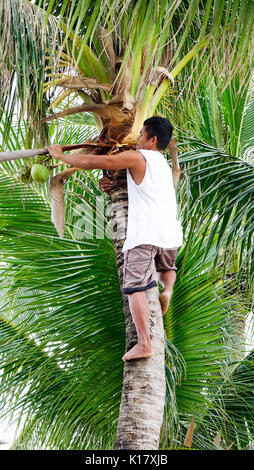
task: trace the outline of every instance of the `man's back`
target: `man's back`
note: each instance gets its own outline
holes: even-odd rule
[[[127,167],[128,203],[128,217],[127,236],[122,251],[125,251],[138,245],[146,243],[155,245],[164,248],[172,248],[182,245],[182,228],[180,223],[177,219],[177,208],[176,199],[171,170],[166,159],[161,152],[155,150],[139,149],[146,160],[146,166],[144,178],[140,184],[136,184],[132,176],[131,172]]]

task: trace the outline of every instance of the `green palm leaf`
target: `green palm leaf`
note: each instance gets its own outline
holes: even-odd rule
[[[112,242],[105,240],[80,241],[56,238],[54,228],[49,221],[49,210],[36,193],[28,192],[26,211],[30,219],[28,227],[24,228],[23,210],[20,204],[20,185],[16,185],[10,196],[9,192],[1,191],[0,202],[2,224],[0,234],[3,248],[1,258],[6,263],[11,265],[11,286],[7,273],[1,285],[6,289],[2,310],[1,337],[1,353],[4,372],[1,384],[1,394],[10,405],[9,412],[29,413],[17,445],[21,448],[30,448],[36,435],[37,448],[112,448],[120,400],[122,369],[120,355],[124,348],[124,326],[120,288],[115,265]],[[175,407],[180,417],[203,413],[212,401],[213,378],[218,378],[222,360],[227,352],[227,347],[221,341],[225,334],[224,329],[235,312],[229,299],[221,297],[214,290],[213,284],[220,274],[210,274],[213,251],[207,259],[204,273],[200,272],[204,247],[200,249],[198,236],[186,265],[182,264],[183,252],[178,259],[179,273],[171,304],[171,309],[165,325],[168,337],[174,344],[168,351],[170,359],[166,367],[168,384],[167,407],[171,406],[175,387],[178,382]],[[12,182],[11,177],[1,177],[1,187],[10,189]],[[9,215],[15,206],[16,217],[5,218],[7,197]],[[209,391],[203,397],[201,392],[204,387]],[[168,435],[164,436],[164,447],[168,442]]]
[[[122,375],[121,353],[124,349],[124,329],[120,288],[115,265],[112,242],[104,240],[84,242],[58,238],[50,221],[49,209],[32,191],[27,193],[26,204],[27,221],[24,221],[22,205],[20,201],[20,183],[12,190],[11,197],[4,194],[7,187],[11,188],[12,180],[5,176],[1,181],[1,240],[6,242],[0,258],[13,266],[12,281],[2,312],[1,356],[6,358],[1,393],[12,400],[16,397],[14,409],[21,412],[30,409],[25,427],[27,440],[36,429],[41,428],[38,445],[63,448],[81,448],[100,445],[100,437],[105,425],[108,430],[108,415],[112,408],[112,425],[115,430],[119,406]],[[50,423],[59,430],[54,435],[46,430]],[[28,388],[25,396],[16,394],[17,389]],[[3,215],[8,197],[8,219]],[[105,434],[106,447],[112,436]],[[62,421],[67,412],[69,416],[69,423]],[[43,416],[47,409],[48,418],[44,421]],[[15,218],[10,215],[15,206]],[[69,431],[62,436],[63,427]],[[26,230],[21,229],[22,224],[26,224]],[[80,377],[80,371],[87,371]],[[92,421],[92,430],[88,432]]]
[[[201,129],[192,138],[182,131],[181,157],[185,178],[178,190],[185,240],[177,261],[178,275],[169,311],[165,317],[167,394],[160,448],[174,447],[182,443],[182,433],[194,414],[198,432],[196,442],[200,448],[209,448],[211,437],[224,425],[224,441],[232,437],[237,439],[237,448],[243,448],[252,434],[251,393],[244,376],[252,383],[252,369],[238,367],[231,373],[232,363],[238,365],[245,343],[236,320],[248,313],[253,288],[253,165],[238,157],[252,146],[250,127],[253,100],[249,91],[252,56],[250,52],[254,11],[249,0],[202,2],[133,2],[98,1],[48,2],[34,1],[15,0],[0,8],[0,15],[4,27],[0,35],[1,68],[0,79],[1,145],[9,149],[29,146],[34,142],[84,140],[96,121],[99,131],[102,121],[89,115],[61,120],[55,125],[36,127],[35,122],[43,118],[53,106],[67,107],[77,99],[107,106],[111,99],[127,110],[138,100],[137,128],[147,112],[153,113],[169,86],[169,75],[156,75],[156,66],[165,67],[184,83],[185,99],[201,85],[196,108],[185,100],[183,111],[191,116],[192,130]],[[48,186],[22,185],[16,175],[21,168],[19,161],[1,165],[0,184],[1,298],[0,335],[2,415],[8,411],[10,418],[27,416],[15,448],[82,449],[108,449],[113,447],[120,401],[122,376],[121,356],[124,349],[124,327],[122,299],[111,237],[94,238],[94,233],[85,232],[79,221],[94,221],[96,207],[100,207],[98,225],[99,232],[104,234],[106,198],[98,188],[98,171],[79,172],[66,183],[66,237],[60,240],[50,220]],[[53,97],[51,91],[57,94],[57,86],[68,72],[82,80],[93,79],[80,90],[72,89]],[[12,118],[18,105],[19,121],[16,128]],[[235,287],[236,276],[244,294],[241,298]],[[180,118],[180,127],[188,125],[188,119]],[[225,364],[229,380],[224,378]],[[239,400],[239,393],[243,394],[245,402]]]
[[[227,364],[231,367],[225,367],[224,372],[227,372],[222,385],[218,383],[218,390],[217,397],[213,400],[213,405],[203,422],[196,430],[201,433],[212,440],[219,429],[221,431],[222,441],[225,447],[229,446],[234,441],[234,449],[250,449],[254,434],[253,419],[253,385],[254,371],[253,350],[239,363]]]
[[[63,78],[72,70],[70,77],[85,79],[92,79],[88,84],[78,87],[78,92],[83,98],[85,103],[108,103],[111,98],[128,109],[133,109],[135,99],[141,108],[136,112],[137,127],[147,114],[153,113],[170,83],[168,71],[174,78],[181,72],[189,85],[194,81],[197,86],[205,72],[209,78],[215,74],[220,78],[226,74],[229,78],[238,72],[242,83],[246,82],[248,68],[253,61],[250,53],[254,11],[251,7],[251,0],[242,0],[236,4],[232,1],[197,2],[193,0],[186,2],[170,2],[165,0],[152,3],[148,0],[121,2],[98,0],[94,2],[79,0],[71,3],[54,1],[42,5],[40,1],[15,0],[6,2],[5,8],[0,7],[0,17],[4,26],[0,36],[0,50],[2,56],[0,110],[7,109],[10,122],[17,103],[20,109],[20,118],[26,111],[30,130],[26,144],[31,144],[33,138],[46,141],[48,137],[46,125],[37,127],[35,137],[32,133],[32,125],[46,115],[47,109],[53,101],[50,93],[43,94],[53,86],[54,94],[58,85],[62,86]],[[148,96],[152,98],[148,113],[146,101]],[[200,66],[200,56],[207,66]],[[199,73],[195,72],[198,67]]]
[[[206,449],[213,448],[211,435],[219,431],[221,425],[217,420],[213,427],[213,433],[204,433],[204,427],[211,425],[212,420],[216,413],[220,416],[224,401],[226,401],[229,388],[225,389],[223,375],[226,361],[240,358],[243,354],[245,342],[244,334],[240,332],[238,322],[240,313],[243,319],[248,314],[248,310],[238,295],[231,292],[232,282],[230,278],[221,283],[222,267],[213,272],[212,268],[214,256],[217,252],[216,244],[213,243],[206,258],[205,264],[202,262],[208,236],[201,246],[200,241],[204,228],[204,224],[195,233],[190,247],[182,248],[177,259],[178,274],[169,310],[166,315],[165,322],[165,329],[168,339],[171,353],[166,364],[167,390],[161,448],[172,448],[183,445],[186,430],[183,436],[182,431],[193,416],[197,427],[195,442],[195,447]],[[239,420],[239,433],[243,433],[246,440],[246,429]],[[230,427],[231,416],[226,416],[224,425]],[[219,393],[221,397],[221,403],[216,398]],[[188,258],[186,259],[185,252],[188,248]],[[239,382],[234,388],[238,392]]]
[[[224,276],[227,268],[226,260],[230,265],[233,261],[234,253],[238,253],[238,258],[234,269],[237,276],[238,288],[243,281],[249,295],[249,301],[251,301],[253,290],[253,250],[251,249],[253,241],[253,199],[254,195],[253,176],[253,165],[245,161],[222,152],[194,138],[190,138],[186,143],[181,144],[184,148],[187,142],[191,149],[182,153],[180,161],[185,167],[186,185],[182,186],[180,197],[183,207],[183,222],[187,230],[191,214],[192,220],[188,234],[188,245],[190,246],[197,230],[206,218],[207,224],[202,236],[201,245],[208,229],[210,231],[204,254],[204,261],[212,243],[216,238],[217,254],[214,259],[214,266],[217,266],[220,250],[224,248]]]
[[[254,148],[253,124],[254,114],[254,95],[252,90],[248,98],[247,105],[244,111],[243,119],[242,124],[242,129],[240,137],[241,154],[249,161],[253,164],[254,162],[254,156],[253,158]]]

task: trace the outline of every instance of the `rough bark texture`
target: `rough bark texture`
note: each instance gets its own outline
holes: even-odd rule
[[[164,330],[160,304],[158,286],[146,291],[151,311],[150,324],[150,332],[154,356],[150,358],[128,361],[124,364],[124,371],[122,395],[115,445],[115,449],[154,450],[158,449],[164,409],[166,387],[165,382],[164,348]],[[126,182],[126,169],[118,172],[113,172],[113,183],[110,196],[111,200],[113,229],[122,225],[122,237],[118,236],[114,241],[115,255],[120,282],[122,286],[124,257],[121,251],[125,238],[125,231],[123,227],[127,228],[128,201]],[[131,316],[128,303],[128,295],[123,295],[126,330],[126,352],[137,343],[136,329]]]

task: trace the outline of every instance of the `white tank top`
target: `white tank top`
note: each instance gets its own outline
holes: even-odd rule
[[[171,169],[166,159],[161,152],[152,150],[138,149],[146,159],[146,168],[145,175],[140,185],[137,185],[133,179],[130,171],[127,168],[128,210],[128,219],[126,239],[123,246],[122,251],[123,252],[141,244],[150,244],[164,248],[177,248],[183,244],[183,236],[182,227],[177,218],[177,205]]]

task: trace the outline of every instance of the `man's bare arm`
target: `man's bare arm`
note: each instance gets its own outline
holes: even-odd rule
[[[136,166],[141,157],[140,152],[130,150],[122,152],[118,154],[110,155],[79,154],[75,154],[67,155],[63,153],[60,145],[56,144],[48,147],[51,156],[73,166],[77,168],[84,169],[100,169],[119,170],[127,168],[132,168]]]
[[[177,145],[175,139],[171,139],[170,144],[169,142],[168,148],[170,155],[172,163],[172,172],[173,182],[175,190],[178,184],[180,176],[181,171],[180,166],[178,160],[178,152]]]

